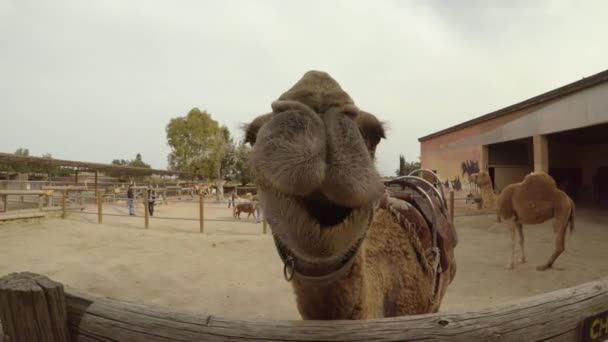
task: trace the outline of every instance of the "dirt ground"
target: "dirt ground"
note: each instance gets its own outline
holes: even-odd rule
[[[199,221],[163,219],[169,217],[198,218],[198,203],[173,203],[159,206],[150,222],[150,229],[145,231],[142,207],[137,209],[139,217],[128,217],[125,205],[107,205],[103,213],[121,216],[104,216],[104,224],[99,225],[92,206],[83,213],[70,213],[68,219],[53,218],[39,221],[0,224],[0,275],[18,271],[30,271],[44,274],[71,287],[78,288],[97,295],[185,311],[247,319],[299,319],[290,285],[283,279],[282,268],[270,235],[262,235],[262,225],[246,219],[235,221],[225,204],[207,203],[205,207],[205,234],[199,234]],[[576,232],[567,239],[567,251],[558,259],[554,269],[543,272],[536,271],[535,266],[545,261],[553,249],[553,238],[550,223],[525,227],[526,248],[528,263],[516,265],[514,270],[503,270],[507,258],[508,235],[505,223],[497,224],[493,215],[455,217],[460,241],[456,251],[458,266],[456,278],[448,290],[441,311],[468,310],[575,285],[608,275],[608,216],[580,208],[577,212]]]

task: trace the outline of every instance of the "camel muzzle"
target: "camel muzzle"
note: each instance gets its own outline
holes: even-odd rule
[[[252,151],[252,166],[257,177],[283,194],[304,198],[310,202],[315,199],[320,200],[319,206],[328,209],[341,207],[356,208],[369,205],[382,195],[383,186],[365,142],[353,117],[352,107],[334,107],[321,114],[315,112],[309,107],[297,101],[278,101],[273,104],[274,115],[259,131],[256,143]],[[308,205],[311,209],[315,210],[315,205]]]

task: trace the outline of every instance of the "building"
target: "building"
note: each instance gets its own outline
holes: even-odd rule
[[[481,169],[487,169],[493,180],[495,189],[500,190],[508,184],[522,180],[525,175],[533,171],[545,171],[552,175],[560,187],[576,201],[608,203],[608,70],[599,73],[518,103],[420,138],[422,168],[434,170],[443,180],[449,180],[455,190],[462,188],[467,192],[468,175]]]

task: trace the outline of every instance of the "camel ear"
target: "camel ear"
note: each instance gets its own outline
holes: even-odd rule
[[[256,117],[251,123],[242,125],[242,128],[245,134],[245,143],[249,143],[252,147],[255,143],[259,129],[271,119],[273,113],[268,113],[263,115]]]
[[[377,119],[373,114],[364,111],[360,111],[356,118],[356,121],[360,131],[368,146],[371,150],[375,150],[376,146],[380,143],[381,139],[386,139],[386,124]]]

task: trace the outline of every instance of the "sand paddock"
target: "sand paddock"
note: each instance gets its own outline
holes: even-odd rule
[[[102,225],[96,224],[97,216],[72,212],[66,220],[56,218],[24,223],[11,222],[0,225],[0,276],[15,271],[30,271],[44,274],[67,285],[98,295],[179,310],[249,319],[299,319],[290,285],[283,279],[281,262],[276,254],[270,235],[262,235],[262,226],[251,219],[234,220],[226,204],[207,203],[205,233],[200,235],[197,221],[150,219],[150,230],[143,230],[143,217],[105,217]],[[556,268],[545,272],[536,271],[535,266],[544,262],[552,251],[553,239],[551,224],[527,227],[525,233],[528,262],[509,271],[503,269],[507,256],[508,234],[505,223],[497,224],[493,215],[456,217],[456,224],[460,241],[456,251],[458,266],[457,276],[448,291],[441,311],[473,309],[578,284],[608,275],[608,251],[605,247],[608,240],[608,218],[580,208],[577,212],[576,232],[567,239],[567,250],[557,261]],[[198,218],[198,203],[173,203],[157,207],[156,216]],[[125,206],[107,206],[103,212],[121,215],[127,212]]]

